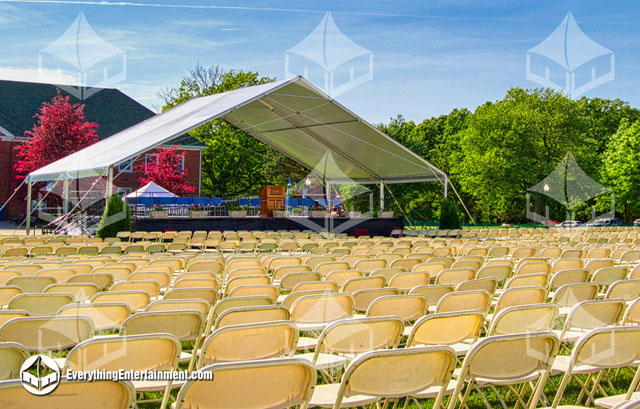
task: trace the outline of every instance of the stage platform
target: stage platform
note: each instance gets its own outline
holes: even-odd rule
[[[341,217],[323,218],[291,217],[276,218],[272,217],[246,217],[242,218],[220,217],[195,218],[181,217],[170,217],[161,219],[155,218],[144,218],[132,219],[132,231],[163,231],[167,230],[184,231],[191,231],[202,230],[206,231],[243,230],[257,231],[266,230],[309,230],[320,231],[328,229],[336,233],[345,233],[352,234],[355,229],[366,229],[369,236],[389,236],[394,228],[403,228],[403,218],[345,218]]]

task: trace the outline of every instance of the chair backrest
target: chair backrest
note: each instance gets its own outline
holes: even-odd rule
[[[393,276],[389,282],[389,286],[392,287],[397,288],[401,291],[408,291],[416,287],[429,284],[430,276],[427,272],[407,272],[405,273],[399,273]]]
[[[553,297],[552,302],[560,307],[571,307],[582,301],[595,299],[599,290],[599,286],[595,283],[578,283],[574,284],[566,284],[557,289]]]
[[[15,342],[21,344],[30,351],[49,351],[66,349],[92,337],[94,330],[94,325],[90,318],[83,316],[43,316],[39,317],[16,318],[5,323],[0,329],[0,342]]]
[[[284,408],[304,404],[309,401],[317,377],[315,368],[306,360],[298,358],[285,358],[285,359],[215,364],[201,370],[213,372],[214,382],[203,380],[191,380],[185,383],[180,390],[176,399],[175,409],[190,409],[201,408],[216,409],[273,408]]]
[[[421,295],[425,297],[429,306],[433,306],[437,305],[441,298],[455,290],[455,287],[450,285],[426,285],[424,286],[415,287],[409,291],[409,294]]]
[[[474,290],[472,291],[467,291],[453,292],[445,295],[441,298],[436,307],[436,312],[438,313],[477,310],[487,313],[491,300],[491,296],[486,290]]]
[[[343,398],[352,395],[365,395],[380,398],[402,398],[435,386],[437,392],[434,406],[439,408],[456,364],[455,353],[451,347],[445,346],[438,347],[419,347],[403,349],[380,350],[367,352],[359,356],[350,363],[343,376],[337,393],[337,397],[333,407],[340,408]]]
[[[63,378],[55,389],[45,396],[36,396],[27,391],[19,380],[0,383],[0,407],[18,407],[22,409],[60,408],[75,409],[85,408],[88,402],[98,402],[101,409],[129,409],[135,407],[135,391],[132,384],[127,381],[92,381],[72,382]]]
[[[124,321],[130,314],[131,310],[126,303],[111,302],[109,303],[83,303],[69,304],[64,306],[58,311],[56,315],[65,316],[75,316],[80,315],[89,317],[93,321],[95,330],[116,329],[120,327]]]
[[[556,273],[552,276],[548,287],[552,290],[556,290],[561,287],[567,284],[583,283],[588,281],[589,275],[589,271],[585,268],[586,269],[581,269],[563,270]]]
[[[28,311],[24,310],[0,310],[0,326],[1,326],[6,322],[12,319],[16,318],[20,318],[29,317],[30,315]]]
[[[0,362],[2,363],[0,366],[0,381],[11,379],[19,379],[20,377],[21,366],[29,356],[29,352],[25,347],[18,343],[10,342],[0,343]]]
[[[353,293],[355,303],[354,307],[357,312],[366,312],[369,307],[374,300],[380,297],[385,296],[399,295],[400,291],[396,288],[384,287],[385,288],[371,289],[367,289],[359,290]]]
[[[63,283],[59,284],[52,284],[46,287],[43,292],[46,293],[67,293],[72,294],[75,300],[79,302],[83,302],[88,300],[96,294],[99,290],[97,286],[93,284],[89,283]]]
[[[622,321],[624,325],[634,324],[636,325],[640,324],[640,298],[633,302],[628,306]]]
[[[214,363],[255,360],[289,356],[295,352],[298,340],[298,328],[291,321],[270,321],[268,322],[243,324],[226,326],[215,330],[204,342],[199,358],[198,368]]]
[[[28,311],[33,316],[53,315],[63,306],[74,302],[72,294],[66,293],[48,293],[44,294],[25,293],[16,295],[12,298],[8,305],[9,309],[19,309]]]
[[[289,310],[282,306],[278,305],[262,305],[260,306],[256,306],[229,308],[218,315],[215,322],[214,327],[217,329],[232,325],[236,325],[256,323],[272,321],[285,321],[289,320],[290,316]]]
[[[55,277],[49,276],[37,276],[19,276],[10,278],[7,282],[7,285],[12,286],[16,286],[20,288],[23,292],[28,293],[40,293],[49,285],[56,283]]]
[[[381,276],[369,276],[365,277],[360,277],[352,278],[346,281],[342,287],[342,292],[354,293],[359,290],[368,289],[372,289],[383,288],[385,284],[385,279]]]
[[[632,365],[640,359],[640,327],[613,327],[594,328],[582,336],[576,343],[572,351],[569,367],[569,372],[586,365],[603,369],[608,368],[617,368],[626,367]]]
[[[189,341],[194,340],[203,333],[205,318],[199,311],[193,310],[183,310],[181,311],[160,311],[136,313],[127,318],[123,323],[120,330],[120,334],[125,335],[131,335],[159,333],[168,333],[173,335],[181,341]]]
[[[484,315],[482,311],[462,311],[427,315],[416,322],[407,341],[407,347],[418,345],[453,345],[465,341],[475,341],[478,337],[483,326],[484,320]]]
[[[232,308],[246,307],[257,306],[270,306],[274,305],[274,301],[271,297],[261,296],[244,296],[240,297],[230,297],[224,298],[219,301],[214,305],[213,310],[213,317],[216,318],[222,314],[225,311]]]
[[[406,322],[416,320],[425,314],[428,307],[426,298],[419,295],[395,295],[379,297],[373,301],[368,308],[366,313],[367,317],[396,316]]]
[[[353,270],[345,270],[343,271],[334,271],[326,275],[324,279],[330,281],[337,282],[339,286],[343,286],[348,280],[355,278],[361,278],[365,276],[361,271]]]
[[[640,279],[634,279],[632,280],[622,280],[614,282],[609,288],[605,296],[606,299],[616,298],[619,299],[623,299],[626,301],[631,301],[640,298]]]
[[[298,323],[322,323],[334,321],[340,319],[351,317],[354,307],[354,298],[351,294],[345,293],[325,293],[305,296],[300,298],[294,302],[290,309],[292,321]]]
[[[333,281],[328,281],[324,280],[322,281],[303,281],[296,284],[291,291],[291,293],[297,293],[311,291],[319,291],[338,292],[339,286],[337,282]],[[362,278],[355,278],[347,281],[355,280]],[[348,290],[343,292],[349,292]]]
[[[538,304],[542,303],[546,300],[547,292],[545,288],[540,286],[533,286],[531,287],[518,287],[505,290],[497,300],[495,310],[497,312],[505,308],[518,305],[523,305]]]
[[[602,286],[608,286],[612,284],[617,281],[624,280],[626,279],[629,270],[625,267],[606,267],[600,269],[595,272],[591,280],[593,282],[595,282]]]
[[[101,303],[108,302],[121,302],[127,304],[132,311],[144,309],[148,304],[150,300],[150,297],[148,293],[144,291],[126,290],[122,290],[120,291],[115,291],[101,292],[92,297],[91,302]]]
[[[170,300],[161,299],[152,302],[145,307],[144,312],[163,311],[170,311],[193,310],[199,311],[201,313],[206,317],[210,308],[209,303],[203,299],[182,299]]]
[[[66,358],[63,370],[86,371],[99,370],[116,371],[121,369],[142,371],[155,369],[159,371],[176,370],[181,351],[180,341],[174,336],[166,333],[154,333],[156,334],[97,337],[80,343],[70,351]]]
[[[506,291],[506,289],[523,287],[532,287],[536,286],[545,287],[547,284],[548,275],[543,273],[537,273],[533,274],[529,274],[517,275],[509,279],[504,287]]]
[[[314,281],[320,281],[322,277],[319,272],[297,272],[295,273],[288,273],[283,276],[280,282],[280,291],[288,291],[292,290],[295,286],[301,282]]]
[[[488,332],[488,336],[510,334],[526,333],[551,331],[558,316],[559,312],[557,305],[547,303],[530,305],[514,306],[506,308],[498,312],[494,317]]]
[[[586,330],[613,325],[616,325],[622,317],[626,306],[624,300],[618,299],[611,299],[607,300],[590,300],[581,302],[573,307],[566,319],[563,331],[563,335],[568,330],[575,328]]]
[[[177,288],[169,291],[164,295],[163,299],[166,300],[196,299],[203,299],[207,301],[211,305],[215,304],[218,296],[218,294],[216,290],[212,288]]]
[[[461,283],[456,286],[455,291],[485,290],[491,294],[494,294],[497,288],[498,282],[495,278],[491,277],[486,277],[488,278],[483,278],[466,281]]]
[[[109,273],[103,272],[105,273],[98,273],[76,274],[70,277],[66,282],[69,283],[91,283],[96,285],[100,290],[108,288],[114,283],[114,277]]]
[[[265,275],[255,275],[251,276],[236,277],[228,281],[225,289],[225,293],[228,294],[235,288],[239,286],[256,285],[266,285],[271,284],[271,280],[269,276]]]

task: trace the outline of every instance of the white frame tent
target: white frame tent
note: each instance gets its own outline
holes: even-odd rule
[[[223,119],[311,170],[329,152],[338,166],[338,173],[319,175],[329,183],[345,183],[380,184],[380,208],[384,208],[384,183],[443,182],[445,198],[447,194],[448,177],[445,173],[341,105],[301,76],[290,79],[193,99],[126,129],[79,151],[30,173],[27,178],[29,197],[33,182],[63,180],[68,185],[68,180],[86,177],[107,176],[107,196],[112,195],[113,167],[132,159],[153,148],[164,144],[187,132],[216,119]],[[30,215],[31,200],[28,196],[26,214]]]

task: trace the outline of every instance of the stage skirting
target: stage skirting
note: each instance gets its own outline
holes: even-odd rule
[[[360,230],[361,234],[389,236],[394,228],[403,228],[403,218],[334,218],[329,219],[321,218],[269,218],[255,217],[235,218],[227,217],[187,218],[171,217],[166,219],[140,218],[132,220],[133,230],[138,231],[163,231],[167,230],[184,231],[190,231],[203,230],[207,231],[242,230],[258,231],[263,230],[310,230],[319,231],[325,229],[338,233],[347,233],[351,234],[357,229],[366,229],[367,233]]]

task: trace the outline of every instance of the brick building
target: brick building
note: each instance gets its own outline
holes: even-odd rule
[[[23,133],[32,129],[37,120],[34,116],[40,109],[44,102],[50,102],[57,94],[58,86],[47,84],[0,80],[0,176],[0,205],[6,201],[20,183],[14,168],[17,159],[13,148],[27,139]],[[85,120],[98,123],[97,135],[103,139],[155,115],[153,112],[117,89],[103,89],[84,100],[80,100],[70,95],[70,102],[84,104]],[[187,179],[196,189],[195,196],[200,193],[201,167],[201,151],[206,147],[190,136],[184,134],[165,146],[180,145],[179,150],[185,152],[183,164],[188,170]],[[155,148],[142,155],[133,163],[124,163],[114,170],[114,184],[122,191],[129,192],[140,187],[138,179],[141,175],[133,171],[134,166],[154,159]],[[26,187],[22,187],[0,215],[0,220],[13,218],[25,214]],[[82,184],[78,184],[76,189],[83,190]],[[65,96],[69,95],[61,88],[61,94]]]

